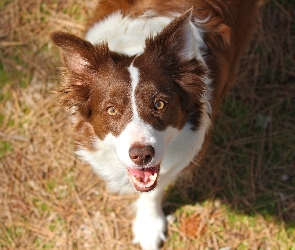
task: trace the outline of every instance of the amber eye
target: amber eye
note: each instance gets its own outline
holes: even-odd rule
[[[155,102],[154,105],[155,109],[157,110],[161,110],[165,107],[166,103],[164,102],[165,101],[159,100]]]
[[[115,107],[111,106],[107,108],[107,111],[108,115],[113,116],[117,115],[118,113],[117,109]]]

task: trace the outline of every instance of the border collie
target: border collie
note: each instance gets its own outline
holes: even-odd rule
[[[211,127],[223,97],[234,80],[240,57],[249,41],[254,26],[259,0],[100,0],[89,25],[84,39],[65,32],[54,32],[51,36],[53,43],[61,48],[65,67],[63,83],[60,90],[63,94],[62,104],[68,107],[73,118],[74,139],[77,144],[77,154],[92,166],[95,172],[105,180],[110,191],[119,193],[138,192],[140,196],[136,203],[136,214],[133,224],[134,243],[139,243],[143,249],[157,249],[165,238],[166,220],[161,205],[165,187],[175,181],[179,173],[189,165],[195,165],[199,162],[208,142]]]

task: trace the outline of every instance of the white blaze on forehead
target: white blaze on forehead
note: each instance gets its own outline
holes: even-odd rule
[[[131,88],[132,86],[131,95],[131,99],[133,115],[133,120],[137,120],[139,119],[139,115],[138,115],[136,103],[135,96],[135,90],[139,82],[139,72],[138,68],[135,67],[131,64],[128,70],[130,74],[131,80]]]
[[[150,132],[154,130],[150,124],[146,124],[142,119],[140,119],[138,112],[138,108],[136,104],[135,92],[137,87],[140,80],[140,76],[139,69],[131,64],[128,69],[131,79],[131,101],[133,116],[132,120],[129,125],[130,132],[134,131],[134,137],[132,137],[136,140],[133,142],[140,142],[151,145],[155,143],[153,136],[152,137]]]
[[[155,155],[152,162],[149,163],[152,165],[158,164],[163,158],[164,152],[167,145],[173,138],[177,133],[177,129],[169,127],[164,131],[159,131],[155,129],[152,125],[145,122],[139,117],[138,108],[139,108],[136,103],[135,92],[140,80],[140,74],[139,69],[131,65],[128,69],[131,79],[131,97],[132,119],[127,125],[126,127],[118,137],[115,137],[110,134],[106,137],[105,142],[115,148],[118,156],[123,165],[131,167],[134,164],[129,157],[128,151],[135,143],[139,143],[145,145],[149,145],[155,148]]]

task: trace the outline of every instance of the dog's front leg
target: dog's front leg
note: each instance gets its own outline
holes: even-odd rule
[[[166,240],[165,234],[167,225],[166,219],[163,212],[162,207],[162,201],[164,193],[164,189],[157,189],[149,193],[142,193],[136,203],[136,216],[133,222],[133,230],[134,238],[133,243],[139,243],[142,249],[147,250],[154,250],[159,249],[161,242]]]

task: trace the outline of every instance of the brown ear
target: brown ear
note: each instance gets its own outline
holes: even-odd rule
[[[62,49],[65,68],[63,81],[59,91],[65,94],[64,95],[61,104],[70,107],[75,106],[82,114],[87,116],[89,113],[88,105],[92,86],[94,82],[95,75],[95,70],[105,64],[105,62],[111,60],[107,44],[103,43],[94,46],[89,42],[69,33],[63,32],[55,32],[51,34],[51,38],[54,44],[58,46]]]
[[[152,67],[156,65],[162,69],[162,72],[172,78],[179,86],[182,90],[184,103],[186,109],[192,111],[201,105],[201,99],[206,87],[204,81],[207,73],[207,69],[202,57],[200,48],[204,46],[201,35],[196,33],[199,32],[195,29],[192,18],[192,9],[182,15],[176,18],[157,35],[146,40],[146,48],[142,56],[145,63]]]
[[[63,32],[55,32],[51,34],[51,39],[55,45],[59,46],[62,49],[63,53],[65,66],[72,71],[79,73],[85,72],[87,70],[95,68],[100,64],[101,58],[99,58],[99,54],[104,54],[108,54],[108,48],[106,44],[99,45],[99,53],[97,48],[89,42],[76,36],[69,33]]]
[[[193,9],[190,9],[182,15],[176,18],[168,25],[157,35],[146,40],[146,50],[156,50],[166,55],[172,53],[181,61],[188,60],[198,57],[199,49],[201,47],[204,45],[201,37],[202,35],[200,32],[198,35],[198,31],[195,28],[192,17]]]

